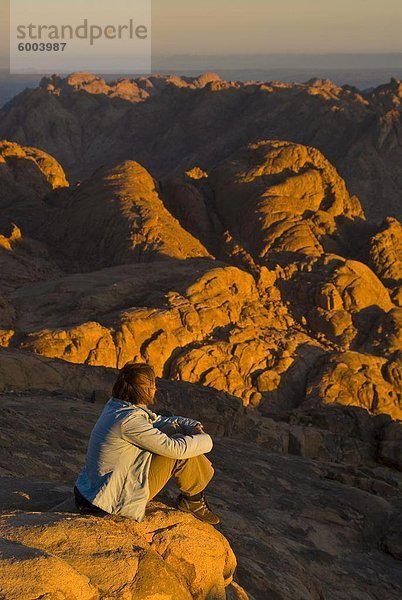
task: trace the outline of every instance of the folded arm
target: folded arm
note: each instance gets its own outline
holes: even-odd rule
[[[150,423],[143,415],[136,415],[129,418],[122,423],[122,437],[127,441],[135,445],[151,452],[159,455],[177,459],[184,459],[193,457],[210,452],[213,445],[211,437],[205,433],[194,435],[185,435],[178,437],[171,438],[161,431],[158,427],[154,426],[156,422]],[[198,422],[189,419],[192,423],[197,424]]]
[[[198,421],[193,419],[180,416],[173,416],[167,417],[163,416],[159,416],[154,422],[154,426],[159,429],[161,429],[167,424],[178,424],[185,434],[191,435],[193,428],[199,425],[203,425]]]

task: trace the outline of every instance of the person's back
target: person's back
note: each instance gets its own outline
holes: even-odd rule
[[[179,501],[179,508],[192,512],[199,518],[215,523],[220,521],[210,510],[201,492],[214,475],[210,461],[203,455],[212,449],[212,438],[203,431],[200,422],[180,417],[159,417],[147,408],[146,404],[136,403],[113,396],[105,406],[91,434],[89,442],[86,463],[76,482],[76,496],[78,506],[81,499],[89,505],[108,513],[116,514],[139,520],[143,519],[147,501],[173,476],[181,487],[182,495]],[[113,390],[114,394],[136,400],[152,401],[155,389],[152,369],[145,364],[128,363],[121,371]],[[170,437],[163,432],[164,428],[173,426],[181,428],[181,434]],[[185,488],[192,491],[202,486],[200,492],[187,494]],[[200,482],[194,482],[194,475],[198,472]]]
[[[89,501],[106,512],[118,514],[127,507],[122,506],[123,482],[131,485],[128,480],[131,469],[136,462],[136,476],[143,470],[138,462],[141,451],[138,447],[124,439],[122,431],[122,422],[136,409],[132,405],[124,404],[116,399],[111,398],[104,408],[90,436],[85,466],[77,480],[76,486],[82,495]],[[137,518],[138,514],[132,514],[133,518]]]

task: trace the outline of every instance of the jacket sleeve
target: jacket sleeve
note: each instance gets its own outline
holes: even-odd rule
[[[169,417],[159,416],[154,422],[154,426],[160,429],[168,423],[176,423],[181,426],[186,434],[191,434],[192,429],[196,426],[201,424],[201,422],[193,419],[179,416],[171,416]]]
[[[210,452],[213,446],[212,439],[208,434],[188,435],[172,438],[169,437],[157,428],[144,416],[140,414],[131,416],[122,422],[121,429],[122,436],[126,441],[151,452],[159,455],[177,459],[186,459]]]

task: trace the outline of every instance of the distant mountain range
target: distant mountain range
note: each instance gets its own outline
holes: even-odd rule
[[[379,223],[386,216],[402,217],[401,197],[402,179],[402,143],[401,112],[402,84],[396,79],[365,92],[348,85],[339,87],[329,80],[313,79],[303,84],[244,82],[225,81],[215,73],[206,73],[196,78],[163,75],[120,80],[108,83],[100,77],[89,73],[77,73],[64,78],[56,76],[43,78],[38,88],[24,91],[3,107],[0,113],[0,137],[45,150],[61,162],[71,180],[76,181],[87,177],[107,160],[111,162],[129,159],[138,160],[158,178],[179,174],[196,166],[206,171],[245,145],[263,139],[287,140],[316,147],[334,164],[345,179],[350,192],[357,195],[368,218]]]
[[[244,81],[251,80],[266,81],[279,80],[289,83],[306,81],[312,78],[329,79],[338,85],[352,85],[364,90],[371,87],[375,87],[392,78],[402,79],[402,53],[346,53],[342,54],[316,54],[206,55],[179,55],[163,56],[153,55],[152,60],[152,74],[164,74],[175,73],[182,76],[197,77],[205,71],[216,71],[226,80]],[[43,74],[11,75],[0,55],[0,107],[18,93],[29,87],[37,86]],[[116,75],[111,76],[105,72],[100,75],[108,81],[115,79]],[[120,77],[133,77],[132,73],[128,74],[122,72]]]

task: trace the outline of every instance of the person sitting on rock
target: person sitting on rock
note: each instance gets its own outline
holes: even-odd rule
[[[192,419],[178,416],[165,417],[157,415],[147,407],[153,403],[156,389],[153,367],[146,364],[129,362],[120,370],[112,392],[112,397],[106,404],[91,433],[85,465],[77,479],[74,489],[77,508],[83,513],[103,515],[109,513],[131,518],[137,521],[143,521],[147,502],[160,492],[172,476],[181,492],[176,505],[180,510],[191,513],[200,520],[214,525],[220,522],[219,517],[211,511],[203,492],[214,475],[214,469],[205,454],[211,451],[213,443],[210,435],[204,432],[202,424]]]

